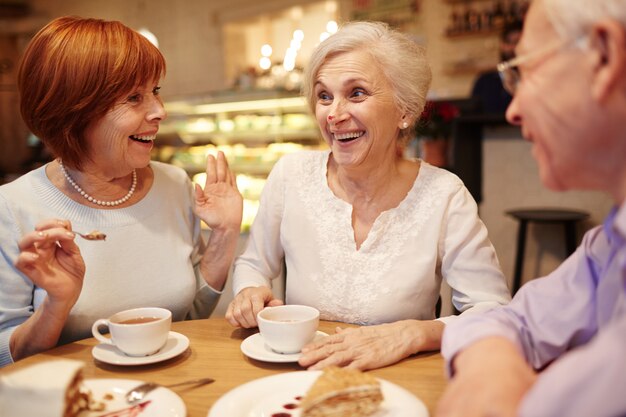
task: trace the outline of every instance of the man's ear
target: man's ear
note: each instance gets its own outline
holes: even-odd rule
[[[593,26],[590,36],[590,47],[597,55],[593,70],[594,72],[592,82],[592,94],[595,99],[600,102],[604,101],[611,93],[615,88],[620,88],[620,84],[624,83],[626,79],[626,29],[614,19],[607,19],[598,22]]]

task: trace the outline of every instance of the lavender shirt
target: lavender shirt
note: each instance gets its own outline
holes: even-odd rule
[[[626,415],[626,203],[612,211],[603,224],[587,232],[581,245],[557,270],[546,277],[528,282],[516,295],[510,304],[479,315],[467,316],[447,325],[444,334],[442,348],[449,376],[452,372],[451,361],[456,353],[480,339],[491,336],[504,336],[519,346],[529,364],[538,370],[546,367],[535,384],[523,399],[517,414],[522,417],[533,416],[604,417]]]

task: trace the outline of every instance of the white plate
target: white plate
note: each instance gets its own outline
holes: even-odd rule
[[[189,346],[189,339],[185,336],[179,333],[170,331],[165,346],[153,355],[138,357],[127,356],[112,345],[102,343],[96,346],[92,350],[92,356],[98,360],[109,364],[127,366],[141,365],[154,363],[166,360],[174,357],[184,352]]]
[[[107,413],[125,409],[130,407],[126,402],[123,397],[126,392],[144,382],[144,381],[121,379],[86,379],[83,384],[92,391],[93,396],[96,401],[103,401],[106,405],[106,409],[103,411],[82,412],[79,417],[91,417],[100,416]],[[186,417],[186,408],[184,403],[179,396],[167,388],[160,387],[146,395],[140,404],[150,401],[140,413],[131,415],[136,415],[139,417]],[[103,399],[106,394],[110,394],[114,397],[108,401]],[[119,413],[120,416],[125,414]]]
[[[280,363],[293,362],[297,362],[301,355],[301,352],[290,354],[284,354],[276,352],[266,345],[260,333],[257,333],[248,337],[241,343],[240,348],[245,355],[249,357],[260,361]],[[316,340],[321,337],[328,336],[325,332],[317,331],[314,340]]]
[[[289,404],[298,404],[298,397],[302,397],[323,371],[298,371],[275,375],[251,381],[228,392],[215,403],[208,413],[208,417],[268,417],[276,413],[287,413],[292,417],[300,417],[300,409],[286,409],[282,406]],[[406,390],[385,380],[379,379],[384,399],[380,410],[370,417],[429,417],[428,411],[423,402]]]

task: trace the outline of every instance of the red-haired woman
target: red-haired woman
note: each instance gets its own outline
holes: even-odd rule
[[[149,160],[160,122],[167,116],[158,89],[166,67],[162,54],[146,38],[118,22],[64,16],[52,21],[33,38],[24,54],[18,76],[22,115],[27,125],[55,157],[53,161],[0,188],[0,330],[0,366],[65,342],[90,336],[92,323],[117,311],[140,306],[159,306],[172,310],[174,321],[208,315],[220,294],[233,258],[241,221],[242,199],[223,155],[208,158],[206,187],[193,186],[184,170]],[[105,243],[74,238],[73,227],[78,231],[98,230],[106,235]],[[200,219],[213,229],[208,242],[202,241]]]

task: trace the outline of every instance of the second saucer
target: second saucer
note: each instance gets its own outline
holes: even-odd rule
[[[253,359],[266,362],[284,363],[291,362],[297,362],[302,353],[284,354],[278,353],[270,349],[264,342],[259,332],[246,338],[240,345],[242,352],[247,356]],[[321,331],[317,331],[314,341],[322,337],[328,336],[329,335]]]

